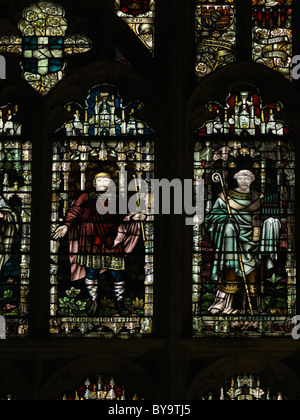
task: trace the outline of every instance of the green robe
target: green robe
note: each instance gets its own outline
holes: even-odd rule
[[[228,195],[230,202],[231,212],[233,217],[230,218],[222,192],[218,197],[211,211],[207,217],[205,223],[215,250],[215,260],[213,266],[211,279],[216,283],[225,268],[234,269],[236,275],[242,278],[242,273],[239,258],[240,251],[245,273],[247,275],[260,267],[264,255],[264,262],[265,266],[268,270],[274,267],[277,257],[279,242],[281,225],[279,219],[269,218],[262,222],[259,216],[260,210],[260,199],[259,195],[251,194],[244,194],[229,190]],[[253,241],[254,225],[261,231],[260,240]]]

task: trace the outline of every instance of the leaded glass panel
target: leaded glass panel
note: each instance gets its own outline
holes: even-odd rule
[[[31,170],[32,146],[30,142],[22,139],[22,125],[17,121],[18,105],[8,104],[0,108],[0,175],[1,183],[0,206],[0,314],[2,322],[2,338],[26,337],[28,330],[28,301],[30,270],[30,247],[31,225],[31,213],[32,175]]]
[[[290,80],[291,80],[292,60],[292,0],[252,0],[253,32],[253,60],[258,63],[262,64],[278,72]]]
[[[154,142],[153,131],[135,115],[143,105],[136,101],[124,106],[116,87],[105,84],[91,89],[84,107],[77,103],[67,104],[67,109],[75,116],[56,133],[53,149],[51,221],[52,225],[51,256],[51,332],[55,334],[98,336],[107,338],[117,335],[121,338],[150,333],[153,313],[153,219],[151,212],[151,191],[146,188],[144,212],[140,211],[141,199],[140,187],[149,185],[154,173]],[[102,203],[100,199],[107,191],[112,194]],[[129,203],[135,208],[129,211]]]
[[[207,107],[214,117],[197,130],[194,154],[194,180],[205,179],[205,223],[194,227],[193,285],[194,336],[224,335],[244,335],[253,336],[270,335],[279,336],[291,333],[291,318],[296,311],[295,232],[295,152],[290,129],[277,117],[282,105],[278,102],[264,105],[257,89],[249,86],[232,89],[225,104],[210,102]]]
[[[68,26],[65,16],[65,12],[63,8],[55,3],[47,1],[41,1],[31,5],[24,9],[18,27],[22,35],[7,34],[0,36],[0,53],[13,53],[22,54],[21,67],[23,71],[23,78],[38,92],[42,95],[48,94],[51,89],[64,77],[66,65],[66,55],[86,52],[91,49],[91,41],[85,36],[81,35],[77,35],[64,36]]]
[[[75,392],[67,392],[59,396],[57,400],[63,400],[67,401],[74,400],[83,400],[112,401],[117,400],[121,401],[128,400],[140,400],[144,399],[139,394],[130,392],[120,383],[118,379],[111,376],[105,375],[97,375],[89,377],[76,388]]]
[[[154,56],[154,44],[155,22],[155,0],[115,0],[115,9],[116,13],[131,29],[135,34]]]
[[[252,401],[265,400],[263,401],[280,400],[288,400],[280,391],[275,393],[271,391],[270,387],[266,386],[264,382],[260,377],[252,375],[253,374],[247,375],[243,374],[243,375],[232,376],[230,380],[229,380],[222,386],[218,396],[215,392],[211,392],[203,398],[206,400],[211,400]]]
[[[234,0],[196,0],[196,8],[195,12],[196,18],[196,74],[198,78],[202,78],[219,68],[235,62],[236,28],[236,12]]]

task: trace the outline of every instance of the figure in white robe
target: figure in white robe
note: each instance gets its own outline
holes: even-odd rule
[[[15,236],[20,229],[20,224],[19,215],[16,211],[12,209],[6,201],[3,196],[0,196],[0,272],[6,264],[11,256],[12,248]]]

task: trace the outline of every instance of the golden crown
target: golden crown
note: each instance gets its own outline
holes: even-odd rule
[[[94,180],[95,180],[100,177],[105,178],[110,178],[111,180],[111,177],[109,173],[101,172],[99,173],[94,176]]]

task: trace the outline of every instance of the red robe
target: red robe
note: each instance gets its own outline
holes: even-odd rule
[[[97,201],[97,194],[82,193],[71,205],[65,217],[65,224],[69,229],[69,244],[71,268],[71,279],[72,281],[84,278],[86,274],[85,267],[77,264],[77,254],[82,255],[108,255],[116,257],[123,257],[132,252],[138,241],[140,233],[140,222],[131,221],[132,214],[127,215],[109,214],[109,209],[107,206],[108,214],[99,214],[96,207],[102,204]],[[101,272],[107,271],[104,268]]]

